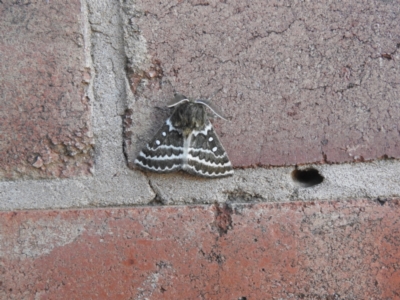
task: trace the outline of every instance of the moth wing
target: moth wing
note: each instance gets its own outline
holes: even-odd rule
[[[184,149],[183,148],[183,137],[181,132],[172,125],[169,117],[164,124],[147,145],[139,154],[135,160],[135,164],[144,169],[155,172],[164,173],[176,171],[182,168],[182,162]]]
[[[203,130],[199,131],[193,131],[187,155],[187,162],[183,168],[189,173],[205,177],[215,178],[233,175],[233,168],[226,152],[218,138],[211,123],[208,120]]]

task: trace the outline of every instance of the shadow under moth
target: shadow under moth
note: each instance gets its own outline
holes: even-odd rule
[[[211,178],[225,177],[233,174],[233,168],[226,152],[219,140],[210,121],[207,116],[206,107],[210,108],[216,115],[224,119],[220,113],[211,104],[208,100],[190,100],[186,97],[177,93],[175,97],[168,107],[175,107],[174,111],[154,137],[139,154],[134,163],[146,170],[160,173],[164,173],[183,170],[193,175]]]

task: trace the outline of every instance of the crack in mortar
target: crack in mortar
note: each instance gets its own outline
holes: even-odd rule
[[[237,188],[231,191],[224,191],[223,193],[227,194],[228,198],[227,202],[230,203],[249,203],[262,202],[268,200],[260,194],[256,193],[251,193],[243,190],[239,188]]]
[[[150,178],[146,175],[145,175],[148,180],[148,182],[149,186],[153,192],[154,192],[155,196],[148,204],[154,206],[160,206],[165,204],[165,200],[163,199],[162,199],[160,191],[157,187],[154,186]]]

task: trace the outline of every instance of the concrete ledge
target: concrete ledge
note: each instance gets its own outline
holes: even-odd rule
[[[163,175],[129,170],[121,157],[119,162],[91,178],[61,180],[0,182],[0,210],[40,209],[86,207],[94,207],[157,204],[169,205],[180,204],[211,204],[215,202],[242,203],[270,202],[305,201],[360,198],[368,198],[372,199],[394,197],[400,195],[400,186],[397,181],[400,176],[400,163],[395,160],[385,160],[368,163],[360,163],[336,165],[316,165],[312,166],[325,178],[321,184],[306,188],[295,183],[290,175],[294,168],[277,168],[265,169],[261,168],[241,170],[237,169],[233,177],[216,180],[202,179],[182,173]]]

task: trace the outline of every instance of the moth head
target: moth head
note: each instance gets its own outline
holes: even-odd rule
[[[168,103],[168,107],[175,107],[186,102],[188,102],[197,103],[209,108],[214,114],[224,120],[227,120],[222,113],[211,101],[211,99],[216,93],[220,91],[219,89],[218,91],[213,94],[209,99],[203,99],[191,100],[185,96],[180,94],[175,94],[175,97]]]
[[[205,108],[203,105],[196,103],[187,99],[183,99],[177,103],[174,111],[170,118],[173,126],[181,130],[185,136],[189,135],[193,130],[198,130],[204,126],[207,120],[207,116]]]

